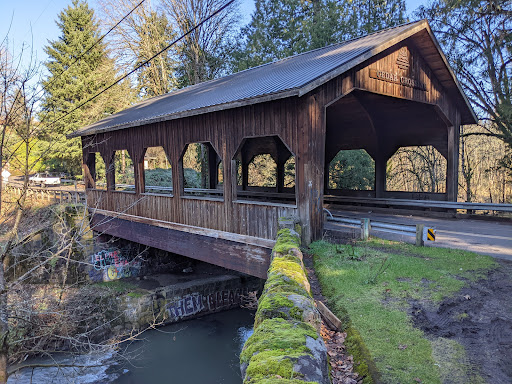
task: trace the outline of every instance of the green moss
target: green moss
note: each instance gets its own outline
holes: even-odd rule
[[[293,302],[286,297],[285,295],[281,294],[277,294],[268,294],[260,298],[260,301],[258,306],[258,310],[272,310],[285,307],[289,308],[293,307]]]
[[[302,317],[303,311],[300,309],[295,307],[293,302],[286,297],[291,294],[295,294],[295,292],[271,292],[261,296],[255,317],[254,328],[256,328],[266,319],[275,318],[279,318],[302,321]]]
[[[276,350],[266,350],[268,351],[263,351],[253,356],[246,372],[246,376],[251,378],[250,382],[269,375],[291,378],[294,376],[293,368],[294,360],[302,355],[302,353],[291,353],[287,356],[283,356],[282,351]]]
[[[298,265],[302,268],[303,265],[301,256],[299,258],[300,252],[298,256],[297,253],[289,253],[285,254],[275,253],[273,257],[273,259],[275,258],[279,258],[279,260],[284,261],[292,262],[297,264]]]
[[[276,375],[289,379],[296,379],[300,378],[298,373],[293,372],[293,367],[294,363],[299,357],[311,353],[306,346],[306,340],[307,336],[317,339],[318,335],[315,329],[308,324],[302,322],[286,320],[278,318],[264,320],[247,341],[241,354],[240,359],[241,363],[249,363],[246,372],[246,376],[251,379],[245,382],[250,383],[257,379],[260,384],[259,379],[269,379],[276,378]]]
[[[300,237],[287,228],[282,228],[284,229],[279,230],[277,234],[277,241],[275,246],[273,250],[276,253],[280,253],[284,254],[288,253],[293,248],[299,249],[300,245]]]
[[[311,296],[309,292],[306,287],[294,280],[284,275],[274,274],[268,278],[264,288],[263,293],[264,294],[271,292],[281,292],[294,293],[299,295],[303,295],[309,297]]]
[[[267,378],[258,380],[258,384],[316,384],[318,383],[310,382],[306,382],[301,380],[293,379],[288,379],[280,378],[276,376],[277,377],[271,378]]]
[[[285,276],[289,279],[295,281],[298,285],[302,286],[308,291],[309,283],[306,274],[301,264],[290,260],[285,257],[275,257],[272,262],[270,267],[268,271],[268,276],[269,278],[275,275],[281,276]]]
[[[291,308],[290,309],[289,314],[292,319],[301,320],[302,320],[303,312],[304,311],[294,306]]]
[[[285,356],[287,352],[293,353],[296,352],[306,352],[305,341],[307,335],[317,340],[318,336],[316,330],[310,325],[302,322],[285,320],[278,318],[273,319],[267,319],[263,321],[246,343],[240,357],[241,362],[248,362],[254,354],[266,350],[281,350]]]
[[[139,298],[143,297],[144,295],[143,293],[139,292],[131,292],[127,294],[128,297]]]
[[[286,254],[290,252],[293,249],[298,249],[298,246],[294,243],[290,241],[284,241],[276,244],[273,249],[274,253]]]
[[[244,384],[304,384],[301,374],[293,371],[294,363],[304,355],[312,356],[310,351],[306,346],[307,336],[316,340],[319,336],[316,329],[312,326],[302,321],[303,310],[295,306],[293,301],[287,298],[291,295],[299,295],[311,299],[311,294],[309,290],[309,283],[303,264],[300,249],[300,235],[289,229],[281,229],[277,235],[277,240],[264,289],[259,301],[258,308],[255,319],[255,332],[246,342],[240,358],[241,364],[248,364]]]
[[[295,231],[299,236],[300,238],[302,235],[302,228],[300,224],[296,223],[295,226]]]
[[[363,379],[362,383],[367,384],[372,384],[379,381],[380,375],[367,347],[358,331],[354,327],[350,326],[346,328],[347,336],[345,340],[345,345],[349,354],[353,356],[354,360],[354,369]]]

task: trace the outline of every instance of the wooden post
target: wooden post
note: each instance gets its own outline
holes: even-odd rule
[[[85,187],[87,189],[92,189],[96,188],[95,181],[97,177],[96,172],[96,152],[92,152],[84,156],[83,171],[84,175]],[[76,180],[75,182],[75,189],[76,187]]]
[[[457,201],[458,189],[458,169],[459,155],[458,146],[460,133],[459,130],[459,124],[454,124],[456,125],[448,127],[447,148],[448,148],[447,159],[446,187],[447,201]]]
[[[248,184],[248,162],[245,162],[244,160],[244,156],[242,156],[241,168],[242,174],[242,190],[247,190]]]
[[[278,193],[283,192],[284,188],[284,177],[285,171],[284,166],[285,168],[285,161],[284,163],[280,157],[282,157],[278,155],[278,157],[279,161],[277,162],[276,189]]]
[[[424,246],[423,232],[424,230],[424,224],[417,224],[416,227],[416,246]]]
[[[145,174],[144,163],[143,161],[136,164],[136,167],[134,167],[135,188],[135,192],[139,194],[141,193],[145,193]]]
[[[376,198],[382,198],[386,189],[386,177],[387,157],[379,153],[374,160],[375,160],[375,190]]]
[[[370,219],[368,218],[365,218],[361,219],[361,239],[365,241],[367,241],[368,240],[371,228],[370,223]]]
[[[325,144],[325,109],[319,97],[313,94],[304,98],[299,105],[300,115],[298,119],[298,128],[301,135],[301,144],[296,154],[297,190],[297,205],[300,220],[302,224],[302,240],[305,245],[309,245],[313,241],[322,238],[324,219],[323,211]]]
[[[208,142],[208,179],[209,177],[208,183],[210,189],[216,189],[218,182],[218,164],[221,162],[215,150],[212,145]]]
[[[108,160],[105,162],[106,170],[106,174],[107,190],[115,190],[115,182],[116,184],[115,175],[115,162],[114,155],[115,157],[115,152],[111,151],[108,156],[104,156],[103,158]]]

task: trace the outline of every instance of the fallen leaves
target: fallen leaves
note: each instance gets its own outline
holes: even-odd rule
[[[332,384],[356,384],[362,381],[362,378],[358,377],[357,373],[353,371],[353,364],[354,364],[352,356],[346,354],[346,349],[344,344],[346,336],[346,333],[329,330],[323,323],[321,330],[321,335],[325,342],[327,349],[327,353],[329,357],[329,363],[331,367],[331,372]]]

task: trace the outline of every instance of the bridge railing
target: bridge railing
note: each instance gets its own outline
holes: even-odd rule
[[[258,198],[265,198],[270,200],[275,199],[279,199],[285,201],[290,201],[295,199],[295,193],[289,193],[264,192],[256,191],[243,191],[239,190],[237,193],[238,197],[245,198],[257,197]],[[195,195],[199,196],[203,195],[216,196],[222,196],[224,191],[221,189],[197,188],[184,188],[185,193],[189,195]],[[145,186],[145,192],[157,194],[162,193],[169,194],[173,194],[173,187],[157,186]],[[135,185],[125,184],[116,184],[116,188],[119,188],[123,190],[128,190],[132,191],[135,190]]]

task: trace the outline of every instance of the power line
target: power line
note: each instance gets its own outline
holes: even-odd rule
[[[107,87],[79,105],[68,112],[64,115],[50,123],[49,126],[54,124],[63,119],[72,113],[86,104],[90,102],[132,74],[142,67],[146,65],[155,58],[167,50],[181,40],[197,29],[203,24],[210,19],[222,11],[234,2],[236,0],[231,0],[217,10],[201,21],[195,26],[182,35],[160,51],[148,59],[137,66],[132,70],[118,79]]]
[[[64,70],[60,74],[53,78],[49,84],[45,87],[48,88],[51,85],[66,72],[76,63],[95,47],[98,44],[111,32],[122,22],[136,10],[139,6],[143,4],[146,0],[142,0],[112,27],[96,41],[83,53],[78,57]],[[44,86],[36,95],[45,90]]]

